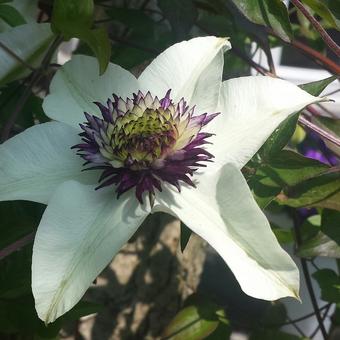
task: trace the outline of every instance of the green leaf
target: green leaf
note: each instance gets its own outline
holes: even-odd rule
[[[292,37],[292,31],[289,19],[287,8],[281,0],[231,0],[236,6],[248,19],[254,23],[272,27],[275,32],[285,41],[289,41]]]
[[[340,2],[335,0],[326,0],[327,5],[337,19],[340,20]]]
[[[21,25],[26,23],[25,19],[23,17],[14,7],[6,5],[0,5],[0,18],[5,21],[8,25],[12,26],[12,27]]]
[[[52,14],[51,23],[52,30],[56,33],[62,34],[65,38],[67,40],[86,30],[90,30],[92,26],[93,22],[93,17],[94,5],[93,0],[55,0],[53,6],[53,10]]]
[[[340,22],[333,14],[329,8],[323,1],[317,0],[303,0],[303,3],[307,5],[309,7],[327,23],[331,27],[340,30]]]
[[[298,121],[299,113],[297,113],[287,118],[282,122],[280,124],[274,131],[264,144],[259,151],[260,156],[265,159],[269,159],[277,154],[281,150],[285,147],[294,133],[296,128],[296,125]]]
[[[49,120],[45,114],[42,108],[42,99],[36,96],[32,93],[28,98],[20,113],[20,115],[16,123],[15,128],[25,129],[35,124],[36,120],[40,122],[45,122]],[[10,116],[14,110],[17,104],[17,98],[20,97],[23,92],[26,88],[26,86],[19,82],[13,82],[0,89],[0,106],[3,113],[0,117],[0,129]]]
[[[45,24],[29,23],[30,24],[21,25],[10,29],[0,34],[0,41],[14,53],[27,63],[33,66],[38,65],[47,47],[52,42],[53,36],[49,24]],[[0,85],[2,85],[19,78],[29,71],[26,67],[6,51],[0,48]]]
[[[213,303],[204,299],[200,299],[192,296],[188,299],[189,301],[185,307],[180,311],[178,313],[166,328],[162,335],[162,339],[181,340],[193,340],[206,338],[210,335],[212,335],[215,330],[219,332],[218,327],[222,322],[224,324],[225,336],[226,340],[230,334],[230,328],[229,323],[224,314],[223,310]]]
[[[87,302],[81,301],[71,310],[54,322],[46,326],[38,317],[35,310],[33,297],[32,294],[15,299],[9,300],[0,300],[0,332],[8,333],[11,334],[16,333],[28,335],[35,335],[44,338],[55,338],[58,334],[65,320],[76,320],[80,317],[86,315],[98,312],[101,308],[99,305]]]
[[[340,173],[327,172],[319,176],[309,179],[298,184],[294,186],[288,187],[284,189],[284,194],[277,198],[277,201],[281,204],[287,205],[292,207],[296,207],[314,206],[314,204],[326,199],[332,195],[340,191]]]
[[[337,76],[332,76],[321,80],[308,83],[299,85],[300,88],[304,90],[310,94],[314,96],[319,96],[326,87],[335,80],[337,79]]]
[[[304,258],[311,258],[319,256],[323,257],[340,258],[340,248],[337,243],[322,232],[318,232],[316,236],[309,240],[303,243],[299,248],[297,252],[297,255]]]
[[[336,303],[340,302],[340,278],[333,270],[327,269],[321,269],[312,274],[313,278],[317,281],[320,287],[321,291],[321,298],[325,301],[332,302],[336,302]]]
[[[259,170],[266,175],[278,185],[287,186],[292,186],[304,181],[315,177],[323,173],[326,173],[330,167],[316,160],[302,156],[302,155],[292,151],[287,150],[283,150],[271,158],[267,166],[266,164]],[[270,181],[263,181],[264,184],[270,185]]]
[[[110,60],[111,48],[110,42],[106,30],[102,28],[95,29],[91,29],[93,24],[93,17],[94,5],[93,0],[56,0],[54,4],[51,22],[52,28],[54,32],[62,34],[65,39],[67,40],[73,37],[78,38],[86,43],[91,49],[98,60],[100,72],[100,75],[104,73]]]
[[[130,28],[139,32],[139,33],[144,35],[153,34],[156,27],[156,23],[152,19],[152,18],[147,15],[143,12],[137,9],[127,8],[111,7],[110,9],[106,10],[106,14],[111,18],[116,21],[118,21],[122,23],[126,26]]]
[[[314,203],[313,206],[317,208],[322,208],[333,209],[339,211],[340,211],[340,191],[336,193],[319,202]]]
[[[182,253],[183,253],[187,245],[189,240],[192,233],[192,231],[182,222],[180,222],[180,244]]]
[[[91,30],[85,30],[77,33],[75,36],[85,42],[91,49],[98,60],[99,65],[100,75],[104,73],[107,67],[110,60],[111,51],[111,47],[109,38],[106,30],[102,28]]]
[[[276,196],[276,200],[279,204],[297,207],[315,206],[340,191],[340,173],[335,171],[328,166],[318,161],[304,157],[291,151],[284,150],[268,161],[269,162],[260,165],[256,172],[248,182],[261,206]]]
[[[294,242],[294,237],[293,233],[291,229],[285,229],[277,227],[273,227],[272,229],[276,237],[280,244],[289,244]]]
[[[22,201],[11,201],[7,202],[0,202],[0,213],[1,217],[0,230],[0,250],[6,247],[35,230],[41,218],[44,207],[43,205],[35,203]]]
[[[198,16],[197,10],[192,0],[188,0],[184,1],[180,0],[158,0],[158,5],[161,10],[169,22],[177,40],[182,40],[186,38],[190,30],[195,23]]]
[[[10,299],[17,298],[21,296],[29,294],[31,291],[31,269],[32,247],[32,241],[31,244],[24,247],[19,251],[18,250],[14,252],[10,255],[0,260],[0,299]]]
[[[340,212],[332,210],[324,209],[322,213],[322,216],[321,231],[334,241],[340,246]]]
[[[263,321],[262,319],[260,324],[267,328],[280,328],[282,324],[286,322],[287,316],[287,312],[286,308],[284,304],[279,302],[274,302],[269,305],[269,306],[265,312],[263,317]]]

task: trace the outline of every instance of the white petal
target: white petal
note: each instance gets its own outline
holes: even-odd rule
[[[182,97],[191,105],[197,105],[198,112],[212,112],[216,109],[221,81],[223,66],[223,53],[231,47],[230,44],[226,38],[206,37],[199,37],[173,45],[158,56],[144,71],[139,78],[140,83],[145,91],[149,90],[153,95],[157,95],[159,98],[163,97],[168,90],[171,89],[171,96],[175,102],[180,100]]]
[[[214,164],[218,167],[223,166],[227,161],[234,164],[241,169],[258,150],[279,124],[291,114],[300,110],[307,105],[323,100],[320,98],[312,96],[295,85],[283,80],[267,77],[255,76],[257,77],[244,77],[232,79],[224,82],[221,89],[220,103],[218,111],[222,113],[206,126],[207,131],[217,134],[208,140],[214,143],[209,151],[215,155]],[[208,166],[213,172],[214,166]]]
[[[0,200],[29,200],[43,203],[47,203],[57,186],[66,180],[77,179],[81,181],[95,183],[98,177],[96,172],[91,173],[91,171],[81,172],[83,160],[76,154],[75,150],[71,150],[71,146],[79,143],[80,139],[75,129],[70,127],[65,124],[56,122],[51,122],[34,126],[17,135],[0,145]]]
[[[229,164],[210,176],[201,176],[197,189],[184,187],[181,193],[165,191],[158,198],[159,205],[153,209],[170,212],[181,219],[187,226],[204,239],[216,250],[225,261],[233,272],[243,291],[249,295],[260,299],[273,300],[287,296],[298,296],[299,282],[299,275],[296,265],[289,256],[280,246],[275,237],[265,216],[256,204],[244,178],[241,173],[234,165]]]
[[[123,195],[118,201],[112,189],[95,191],[94,186],[86,186],[74,181],[69,181],[61,185],[54,194],[41,220],[36,236],[33,249],[32,270],[32,288],[37,312],[39,317],[47,323],[51,322],[72,308],[81,298],[93,281],[137,229],[148,214],[142,209],[133,192],[129,195]]]
[[[28,24],[22,25],[9,29],[2,33],[0,33],[0,41],[23,60],[34,66],[38,63],[43,52],[53,38],[53,34],[50,28],[50,24],[44,24],[30,23]],[[0,84],[14,80],[21,76],[24,71],[28,71],[26,67],[23,67],[21,63],[6,51],[0,47]]]
[[[137,79],[129,72],[117,65],[109,64],[105,73],[99,77],[98,63],[96,59],[92,57],[78,55],[73,57],[72,60],[59,69],[52,81],[50,87],[50,93],[44,100],[43,107],[46,114],[52,119],[66,123],[79,129],[79,123],[85,122],[84,112],[86,112],[100,116],[100,112],[97,106],[92,102],[97,101],[106,104],[107,99],[112,97],[113,93],[124,98],[129,97],[139,89]]]

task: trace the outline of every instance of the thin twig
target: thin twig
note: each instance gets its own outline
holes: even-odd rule
[[[327,332],[324,325],[323,320],[321,316],[320,311],[315,294],[313,288],[311,278],[309,272],[308,265],[306,259],[305,259],[301,257],[300,259],[304,276],[308,292],[309,292],[310,297],[316,318],[320,327],[320,330],[324,339],[325,340],[327,339]],[[299,218],[294,210],[294,228],[296,239],[296,243],[298,247],[301,246],[302,242],[302,238],[299,227],[300,226],[299,219]]]
[[[2,143],[3,142],[8,139],[13,126],[15,123],[27,100],[31,94],[32,89],[39,81],[43,75],[44,71],[48,66],[53,55],[55,50],[62,40],[58,35],[52,43],[47,52],[41,64],[41,67],[32,72],[30,80],[27,86],[18,100],[17,104],[14,109],[2,130],[1,139]]]
[[[296,323],[287,316],[287,318],[290,322],[290,326],[291,324],[298,332],[301,336],[305,338],[306,336],[306,335]]]
[[[333,112],[331,111],[323,105],[319,103],[317,103],[317,105],[322,111],[330,116],[334,119],[338,119],[337,115]]]
[[[284,323],[270,325],[274,327],[280,326],[289,325],[291,324],[291,322],[297,323],[305,320],[314,316],[315,316],[315,312],[312,312],[296,319],[293,319]],[[319,308],[319,310],[320,312],[327,308],[329,308],[332,304],[333,303],[329,303],[325,305],[324,306]]]
[[[326,56],[303,43],[295,39],[294,39],[290,41],[292,42],[288,43],[287,42],[282,40],[272,29],[267,27],[266,29],[269,34],[281,40],[283,43],[288,44],[296,48],[310,59],[311,59],[316,63],[329,71],[333,74],[338,75],[340,74],[340,66],[327,57]]]
[[[1,260],[16,251],[28,244],[34,239],[35,231],[31,233],[18,240],[12,244],[1,250],[0,251],[0,260]]]
[[[300,1],[301,0],[291,0],[295,7],[297,7],[301,12],[308,20],[319,33],[322,38],[329,48],[339,57],[340,57],[340,48],[337,44],[329,35],[321,25],[309,12]]]
[[[330,308],[332,304],[329,304],[324,313],[322,317],[323,320],[325,320],[329,311]],[[320,327],[318,324],[316,328],[310,336],[311,339],[313,339],[315,335],[316,335],[320,328]]]
[[[24,60],[13,51],[7,46],[2,42],[0,40],[0,47],[4,50],[12,57],[18,61],[24,66],[32,71],[35,71],[35,68],[33,67]]]
[[[310,58],[312,57],[315,58],[318,63],[335,75],[340,75],[340,66],[324,55],[301,42],[296,40],[291,40],[291,45],[295,47],[305,54],[307,56]]]
[[[335,136],[334,135],[329,133],[313,123],[308,120],[302,115],[300,115],[299,119],[299,123],[300,123],[304,126],[320,135],[328,140],[338,146],[340,146],[340,139],[339,139]]]

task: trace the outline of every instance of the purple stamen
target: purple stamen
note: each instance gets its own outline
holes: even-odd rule
[[[212,134],[199,131],[220,113],[195,115],[195,107],[189,107],[183,97],[178,103],[174,104],[170,96],[172,90],[168,90],[163,98],[159,99],[148,92],[144,95],[141,91],[133,94],[133,98],[122,99],[113,93],[113,100],[108,99],[107,106],[99,102],[94,102],[102,113],[102,118],[85,113],[86,122],[79,125],[83,131],[80,134],[82,142],[72,147],[77,149],[77,153],[86,161],[85,165],[91,165],[85,170],[102,170],[96,189],[115,185],[117,197],[134,187],[136,198],[143,204],[143,193],[148,193],[150,198],[155,195],[155,190],[162,191],[162,182],[166,182],[181,190],[180,183],[183,182],[190,186],[196,187],[191,178],[197,169],[206,166],[205,162],[211,162],[214,156],[205,149],[203,145],[210,144],[207,140]]]

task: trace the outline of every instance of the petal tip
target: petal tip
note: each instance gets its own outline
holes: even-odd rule
[[[217,37],[217,43],[221,46],[222,46],[224,52],[225,52],[230,49],[232,48],[230,41],[230,37]]]

